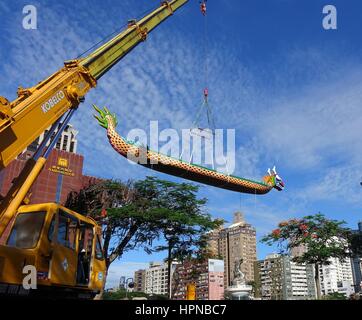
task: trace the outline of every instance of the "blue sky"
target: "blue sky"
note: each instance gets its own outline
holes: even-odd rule
[[[286,183],[286,189],[283,193],[274,192],[258,198],[204,186],[200,190],[200,195],[209,198],[207,209],[214,216],[231,221],[233,211],[244,211],[247,221],[256,227],[259,238],[283,219],[319,212],[325,213],[328,217],[346,221],[350,227],[356,228],[358,220],[362,220],[362,192],[359,183],[362,178],[361,102],[362,98],[362,43],[360,39],[362,28],[362,3],[357,0],[332,0],[328,1],[308,0],[208,0],[209,76],[210,100],[218,127],[236,129],[237,160],[236,175],[260,180],[268,167],[276,164]],[[116,154],[109,145],[104,132],[92,119],[91,104],[106,105],[118,114],[120,133],[124,134],[134,127],[148,129],[150,120],[159,120],[162,128],[184,129],[191,126],[200,104],[200,94],[204,86],[202,73],[204,60],[203,41],[203,19],[198,9],[198,1],[192,1],[150,35],[147,42],[138,47],[100,80],[98,88],[90,93],[72,121],[79,131],[79,152],[85,156],[85,173],[108,178],[137,179],[154,173],[146,169],[133,166]],[[64,60],[72,59],[121,26],[127,21],[158,5],[159,1],[141,0],[107,1],[4,1],[0,2],[0,72],[1,94],[10,99],[14,98],[18,86],[28,87],[33,85],[61,67]],[[133,270],[143,266],[146,262],[162,260],[164,255],[147,256],[142,252],[129,252],[111,268],[110,283],[116,283],[120,275],[131,275]],[[327,31],[322,28],[322,7],[327,4],[336,5],[338,12],[338,30]],[[22,26],[22,9],[25,4],[34,4],[38,10],[38,30],[24,30]],[[258,257],[262,258],[274,249],[258,244]],[[163,178],[177,181],[181,180],[159,174]]]

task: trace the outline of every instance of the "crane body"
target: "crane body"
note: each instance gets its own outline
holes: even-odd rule
[[[48,128],[52,127],[32,159],[29,159],[22,172],[14,181],[12,186],[0,205],[0,294],[24,294],[22,283],[24,277],[23,266],[30,265],[36,267],[38,283],[44,291],[32,290],[36,293],[48,292],[91,297],[103,288],[105,279],[106,267],[100,240],[101,227],[91,218],[74,212],[57,204],[28,204],[27,194],[43,168],[47,158],[63,129],[88,92],[97,85],[97,81],[138,45],[147,39],[148,34],[190,0],[162,1],[161,6],[140,20],[130,20],[126,29],[118,34],[86,57],[75,60],[66,61],[61,69],[33,87],[25,89],[18,88],[18,98],[11,102],[0,96],[0,170],[3,169]],[[65,115],[61,129],[55,134],[56,128]],[[32,291],[25,290],[26,295]]]

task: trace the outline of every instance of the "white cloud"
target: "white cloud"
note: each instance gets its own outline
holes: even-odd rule
[[[354,192],[354,184],[360,177],[362,139],[360,135],[362,116],[360,105],[362,92],[360,65],[347,63],[337,66],[339,60],[325,52],[308,48],[298,49],[290,48],[289,52],[268,63],[282,65],[285,69],[281,76],[270,68],[266,70],[243,63],[236,49],[223,47],[216,42],[209,45],[209,74],[210,101],[216,120],[217,127],[235,128],[237,136],[236,174],[242,177],[260,179],[267,168],[275,164],[280,167],[280,173],[297,181],[292,191],[286,190],[283,196],[268,196],[260,200],[260,210],[251,204],[244,208],[246,212],[255,213],[253,220],[258,228],[268,228],[281,217],[298,213],[309,201],[340,199],[356,202],[359,193]],[[86,103],[80,106],[73,123],[79,131],[80,152],[85,155],[86,173],[94,175],[126,179],[130,177],[137,178],[155,173],[141,167],[132,166],[114,151],[108,143],[104,129],[100,128],[92,117],[91,104],[105,105],[118,115],[119,123],[118,131],[124,136],[131,128],[148,128],[149,120],[160,120],[162,125],[180,129],[190,127],[200,106],[203,85],[203,52],[190,31],[184,30],[174,23],[171,30],[162,26],[98,82],[99,86],[86,97]],[[41,5],[42,17],[37,31],[24,31],[19,22],[7,23],[9,52],[3,60],[3,70],[0,74],[0,80],[8,97],[14,97],[17,85],[29,86],[48,76],[62,66],[62,61],[76,57],[82,51],[101,38],[105,32],[119,26],[119,20],[107,18],[108,12],[100,6],[95,10],[71,10],[60,3],[51,8]],[[128,2],[116,3],[117,11],[123,14],[123,22],[131,15]],[[214,188],[207,188],[208,195],[217,197],[220,193]],[[219,207],[212,211],[224,210],[225,215],[231,215],[232,209]]]
[[[352,69],[347,66],[341,66],[338,70],[340,74],[339,80],[330,81],[326,80],[313,82],[313,86],[306,84],[297,95],[295,91],[280,98],[272,97],[270,108],[260,109],[257,115],[252,119],[249,127],[255,129],[255,133],[264,144],[268,154],[279,155],[280,160],[287,159],[285,164],[294,170],[315,169],[334,158],[344,161],[354,160],[360,157],[358,151],[362,145],[359,138],[362,119],[360,111],[360,103],[362,96],[362,84],[357,80],[362,76],[357,64]]]
[[[323,172],[323,176],[315,181],[311,181],[305,189],[300,191],[297,195],[300,199],[307,201],[315,201],[320,200],[337,201],[342,199],[346,202],[357,204],[361,203],[362,192],[360,184],[361,176],[356,172],[361,172],[361,167],[351,166],[349,167],[337,167],[329,168]]]
[[[131,174],[135,171],[127,164],[109,147],[105,132],[97,124],[92,115],[91,103],[95,103],[101,106],[108,105],[112,111],[117,113],[120,121],[119,130],[122,135],[132,128],[147,128],[150,120],[158,119],[165,122],[169,127],[180,128],[187,127],[191,122],[192,113],[187,112],[183,106],[192,106],[192,96],[189,92],[191,87],[196,85],[192,74],[194,54],[180,44],[181,40],[174,43],[180,43],[170,50],[170,40],[167,33],[160,30],[160,34],[152,33],[149,40],[134,51],[121,62],[103,78],[99,82],[98,87],[86,97],[86,103],[80,106],[78,111],[72,121],[75,127],[79,128],[79,149],[86,157],[86,166],[89,173],[95,172],[104,173],[105,170],[98,170],[100,161],[108,168],[108,175],[119,177],[126,165]],[[16,85],[29,86],[48,76],[59,68],[64,60],[76,57],[79,51],[90,46],[99,36],[87,35],[87,24],[80,25],[72,20],[70,15],[63,15],[62,19],[58,19],[59,13],[64,11],[62,5],[56,5],[51,7],[41,6],[42,21],[58,21],[57,24],[39,22],[39,29],[32,32],[26,32],[16,24],[10,24],[8,30],[11,52],[3,66],[2,81],[8,84],[8,98],[14,98]],[[105,19],[106,14],[102,10],[97,13],[98,21],[102,21],[102,26],[111,30],[109,20]],[[173,30],[174,39],[179,37],[177,30]],[[9,83],[4,80],[11,78],[13,82]]]

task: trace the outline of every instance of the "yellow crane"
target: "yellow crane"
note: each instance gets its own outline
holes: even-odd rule
[[[0,170],[4,168],[49,127],[52,126],[41,145],[14,182],[9,192],[1,202],[0,209],[0,294],[21,294],[49,292],[62,295],[93,296],[103,288],[106,268],[101,246],[100,235],[101,229],[94,220],[74,212],[54,203],[29,205],[26,197],[34,182],[43,168],[50,152],[64,129],[89,90],[97,86],[97,81],[133,49],[148,38],[149,33],[181,7],[189,0],[162,1],[158,8],[138,21],[132,19],[128,23],[127,28],[84,58],[64,62],[64,67],[32,88],[18,88],[18,98],[11,102],[0,96]],[[36,267],[38,290],[25,290],[23,286],[24,275],[23,271],[26,266]]]

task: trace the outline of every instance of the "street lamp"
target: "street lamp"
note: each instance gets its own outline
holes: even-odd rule
[[[126,284],[125,286],[125,278],[123,275],[121,278],[120,276],[119,289],[125,288]]]
[[[128,289],[134,288],[133,278],[128,278],[125,282],[126,295],[126,299],[128,299]]]
[[[172,225],[166,228],[165,240],[166,239],[168,243],[168,297],[171,301],[172,297],[172,252],[172,248],[171,243],[175,237],[174,232],[174,228]]]

